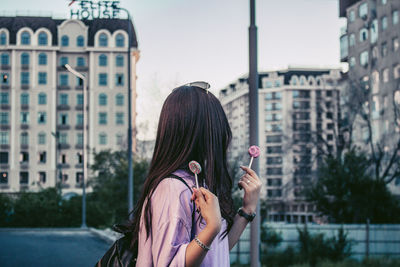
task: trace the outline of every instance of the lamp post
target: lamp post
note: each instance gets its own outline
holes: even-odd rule
[[[133,169],[132,148],[132,114],[131,91],[131,49],[132,41],[131,34],[132,36],[131,18],[130,14],[128,10],[124,8],[118,8],[127,13],[128,33],[128,73],[127,77],[128,87],[128,134],[127,132],[128,138],[128,163],[129,167],[128,178],[128,214],[133,210],[134,206],[133,202],[134,196],[134,188],[133,177],[134,173]],[[129,218],[131,219],[133,214],[130,214]]]
[[[83,115],[83,125],[84,123],[83,132],[83,166],[82,189],[82,223],[81,228],[85,229],[86,227],[87,229],[86,220],[86,203],[85,180],[87,177],[87,113],[86,115],[87,109],[87,86],[86,77],[82,74],[73,69],[69,64],[64,64],[65,68],[71,73],[75,76],[83,80]]]
[[[259,141],[258,134],[258,78],[257,55],[257,28],[255,24],[255,0],[250,0],[250,15],[249,38],[249,114],[250,140],[250,145],[258,145]],[[256,210],[257,215],[251,225],[251,244],[250,248],[251,254],[251,267],[260,267],[260,206],[258,203]],[[257,159],[253,165],[253,169],[257,174],[259,171],[259,163]]]

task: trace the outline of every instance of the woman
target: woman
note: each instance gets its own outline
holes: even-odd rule
[[[243,207],[240,215],[235,213],[231,196],[232,180],[227,169],[227,151],[231,138],[231,131],[226,116],[218,99],[208,90],[209,84],[202,82],[196,82],[175,88],[165,101],[160,116],[155,147],[149,173],[144,184],[142,193],[135,210],[133,225],[134,231],[133,243],[137,244],[138,254],[136,266],[216,266],[220,267],[229,266],[229,250],[235,245],[254,212],[259,198],[261,182],[256,173],[245,167],[241,167],[245,173],[241,178],[239,183],[244,189]],[[188,163],[193,160],[199,162],[203,169],[199,176],[200,190],[195,189],[194,175],[187,169]]]

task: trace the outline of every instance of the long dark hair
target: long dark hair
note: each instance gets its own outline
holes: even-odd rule
[[[174,171],[187,165],[191,160],[195,160],[201,164],[203,170],[199,177],[199,183],[205,182],[210,190],[218,197],[222,216],[227,222],[227,229],[224,234],[228,233],[233,223],[234,212],[231,194],[232,180],[228,172],[227,159],[227,150],[232,137],[231,130],[224,111],[219,101],[212,93],[198,87],[185,85],[174,89],[165,101],[161,111],[158,127],[155,147],[148,175],[145,181],[140,198],[134,210],[134,216],[131,222],[132,238],[131,248],[137,253],[138,238],[142,208],[145,222],[147,237],[151,234],[151,223],[152,219],[151,208],[151,197],[158,184],[166,177]]]

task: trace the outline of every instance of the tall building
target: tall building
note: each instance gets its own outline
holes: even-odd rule
[[[103,19],[83,20],[67,19],[63,20],[46,17],[0,17],[0,70],[1,74],[0,89],[0,192],[14,193],[23,190],[35,191],[40,188],[53,187],[60,181],[64,193],[73,192],[80,193],[82,186],[83,165],[82,160],[83,138],[83,81],[67,71],[64,65],[68,64],[87,78],[88,86],[88,147],[91,152],[107,149],[126,149],[126,145],[128,122],[128,91],[127,76],[131,75],[132,101],[132,124],[134,129],[135,121],[136,81],[136,63],[139,56],[135,31],[131,31],[131,73],[128,75],[128,21],[119,19]],[[89,164],[93,162],[93,157],[90,153]],[[132,141],[135,150],[135,134]]]
[[[370,125],[364,120],[357,120],[354,127],[353,135],[356,143],[368,148],[365,144],[371,135],[372,143],[380,144],[385,152],[395,146],[400,137],[400,48],[400,25],[399,20],[400,0],[340,0],[340,17],[347,18],[347,24],[343,29],[340,39],[341,47],[341,61],[349,63],[347,92],[343,92],[344,97],[355,91],[353,86],[358,86],[368,92],[368,98],[365,107],[371,115]],[[388,185],[393,193],[400,195],[400,176]]]
[[[314,221],[314,206],[306,202],[303,193],[303,189],[315,176],[321,154],[334,152],[335,148],[334,144],[337,132],[338,96],[338,84],[341,77],[340,70],[333,69],[290,68],[286,70],[259,72],[259,145],[261,149],[259,160],[259,176],[264,179],[263,183],[266,190],[262,192],[262,198],[267,199],[269,204],[268,219],[272,221],[291,222],[309,222]],[[220,91],[220,99],[229,120],[233,134],[233,139],[230,147],[229,156],[231,160],[238,160],[245,165],[249,159],[247,152],[249,145],[249,110],[248,94],[249,88],[247,76],[239,79]]]

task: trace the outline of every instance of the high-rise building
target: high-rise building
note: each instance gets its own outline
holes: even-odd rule
[[[134,129],[135,121],[136,79],[136,63],[139,56],[135,31],[131,31],[131,48],[132,54],[128,56],[128,47],[129,41],[128,32],[130,21],[119,19],[97,19],[80,21],[75,19],[53,19],[49,17],[0,17],[0,71],[1,75],[0,88],[0,192],[18,192],[23,189],[33,191],[40,188],[53,187],[60,181],[64,193],[71,192],[80,193],[82,187],[83,163],[82,159],[83,139],[83,81],[68,71],[63,65],[68,64],[87,78],[88,92],[88,105],[87,109],[88,121],[88,147],[90,151],[89,164],[93,162],[92,151],[126,149],[128,121],[128,91],[127,76],[131,75],[132,101],[132,124]],[[131,73],[128,75],[128,57],[131,56]],[[133,136],[133,147],[135,150],[135,136]]]
[[[259,144],[261,151],[259,159],[259,176],[263,179],[264,189],[261,197],[268,200],[269,205],[268,220],[286,222],[310,222],[315,220],[314,205],[307,203],[303,194],[303,188],[315,177],[321,154],[334,153],[337,130],[338,102],[338,85],[341,78],[341,70],[335,69],[290,68],[286,70],[259,72]],[[245,165],[249,159],[247,152],[249,145],[249,110],[248,94],[249,88],[247,76],[239,78],[239,79],[220,91],[219,96],[231,126],[233,137],[229,152],[230,160],[238,160]]]
[[[347,97],[357,91],[355,87],[361,88],[367,95],[364,107],[368,112],[368,120],[359,119],[355,121],[353,135],[355,143],[368,150],[370,146],[365,146],[371,136],[372,143],[380,147],[385,153],[395,147],[400,139],[400,26],[399,18],[400,0],[340,0],[340,17],[347,18],[347,24],[343,29],[340,37],[341,49],[341,62],[348,62],[349,67],[348,74],[348,86],[342,88],[348,90],[342,94]],[[391,182],[388,186],[394,193],[400,195],[400,176]],[[382,159],[383,163],[388,159]],[[397,159],[400,159],[400,154]]]

